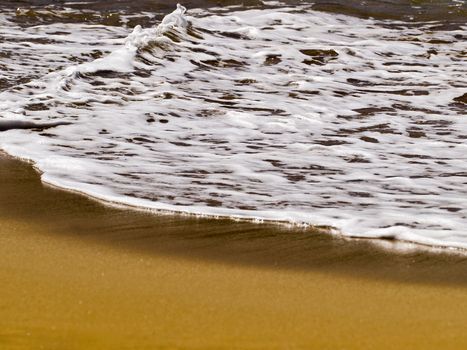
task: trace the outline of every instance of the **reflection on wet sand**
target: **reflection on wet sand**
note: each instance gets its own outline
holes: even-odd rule
[[[67,235],[85,241],[92,241],[126,250],[133,250],[147,254],[161,254],[213,261],[237,265],[251,265],[277,269],[312,270],[335,272],[360,276],[390,279],[401,281],[457,284],[462,285],[467,284],[467,254],[462,250],[439,249],[389,240],[348,239],[310,228],[295,228],[272,224],[259,224],[222,219],[217,220],[179,215],[161,215],[143,211],[134,211],[105,205],[83,196],[55,189],[41,184],[39,176],[32,167],[8,157],[0,157],[0,181],[2,188],[0,195],[0,211],[3,219],[25,220],[60,236]]]

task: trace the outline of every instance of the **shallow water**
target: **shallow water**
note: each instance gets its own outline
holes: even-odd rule
[[[14,245],[23,237],[20,228],[11,230],[11,223],[21,226],[27,225],[35,236],[46,236],[52,242],[70,240],[76,244],[91,247],[97,246],[104,250],[117,251],[152,257],[168,256],[174,259],[265,270],[311,273],[315,272],[337,277],[342,276],[381,282],[438,286],[449,286],[463,289],[467,284],[467,256],[463,250],[450,250],[391,240],[348,239],[341,236],[330,235],[324,230],[317,230],[311,227],[300,228],[269,223],[256,224],[251,222],[195,217],[187,215],[155,215],[149,212],[107,205],[83,196],[42,184],[37,173],[31,166],[18,160],[0,154],[0,182],[2,186],[0,193],[0,220],[4,235],[0,237]],[[0,245],[5,250],[25,254],[21,248],[13,249],[6,243]]]
[[[124,2],[113,5],[71,2],[50,7],[39,1],[33,8],[8,1],[0,14],[1,95],[2,120],[71,122],[53,129],[11,130],[1,134],[0,147],[13,155],[34,161],[44,181],[106,200],[155,209],[329,226],[346,235],[368,237],[390,237],[436,245],[467,247],[465,189],[466,94],[467,90],[466,60],[467,46],[466,5],[464,1],[406,3],[401,1],[371,2],[314,2],[251,2],[249,7],[228,0],[221,8],[208,1],[192,1],[186,14],[181,7],[162,21],[168,3]]]

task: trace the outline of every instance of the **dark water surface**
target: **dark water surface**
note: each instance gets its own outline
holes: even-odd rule
[[[365,1],[357,0],[283,0],[280,4],[295,5],[309,4],[313,10],[337,13],[367,18],[388,19],[412,22],[429,21],[439,21],[448,26],[454,26],[466,23],[467,13],[467,2],[463,0],[440,0],[436,1],[422,0],[369,0]],[[72,0],[65,1],[43,0],[7,0],[1,2],[0,8],[25,8],[30,9],[47,7],[51,9],[57,9],[65,7],[82,10],[102,11],[104,13],[135,13],[144,11],[151,12],[166,12],[173,9],[175,2],[160,0],[142,0],[130,1],[126,0],[112,1],[92,0],[88,1]],[[263,8],[267,6],[260,0],[185,0],[187,1],[178,1],[188,8],[199,8],[234,6],[241,8]],[[36,20],[47,20],[31,13],[29,20],[31,25]],[[80,20],[77,16],[75,18],[67,20]]]

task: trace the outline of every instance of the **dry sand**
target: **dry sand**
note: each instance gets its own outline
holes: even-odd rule
[[[382,247],[369,241],[350,241],[309,230],[293,230],[275,226],[170,216],[163,216],[108,207],[79,195],[68,193],[42,185],[37,174],[27,164],[0,156],[0,349],[334,349],[466,349],[467,300],[466,253],[448,254],[444,252],[388,242]]]

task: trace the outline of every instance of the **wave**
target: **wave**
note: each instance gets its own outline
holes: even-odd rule
[[[144,29],[138,25],[130,34],[122,28],[77,24],[58,24],[28,31],[17,28],[1,29],[36,45],[20,45],[25,67],[36,67],[42,61],[41,50],[48,48],[48,66],[36,70],[52,72],[6,88],[0,95],[1,119],[34,122],[64,122],[69,123],[50,130],[11,130],[1,133],[0,147],[10,154],[33,161],[42,173],[42,181],[101,199],[151,209],[258,220],[267,220],[332,227],[343,235],[374,238],[387,237],[439,246],[467,247],[465,190],[464,143],[467,128],[463,121],[467,80],[464,70],[466,27],[449,30],[437,30],[437,23],[426,23],[414,28],[403,22],[389,22],[316,12],[307,6],[231,11],[194,10],[191,17],[180,4],[157,27]],[[2,52],[19,43],[2,43]],[[11,60],[9,72],[19,64]]]

